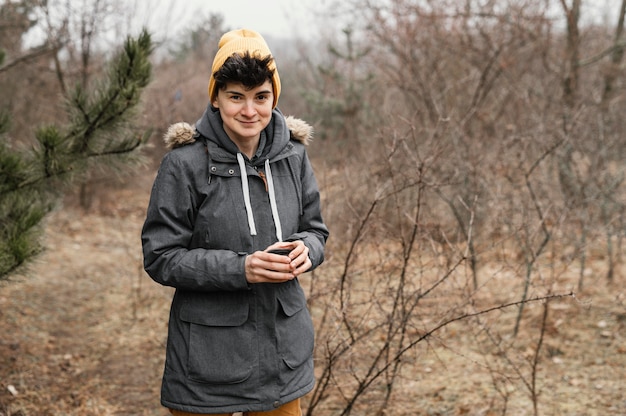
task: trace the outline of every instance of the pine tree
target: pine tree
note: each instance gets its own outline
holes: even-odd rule
[[[0,280],[5,279],[42,250],[40,239],[43,219],[55,206],[63,192],[76,183],[90,170],[104,166],[122,170],[130,163],[139,160],[138,150],[147,138],[147,134],[137,134],[132,127],[133,117],[136,113],[142,92],[149,82],[151,74],[151,65],[149,58],[154,46],[149,33],[144,30],[137,38],[128,37],[121,52],[111,61],[105,76],[89,91],[77,85],[64,102],[68,117],[66,125],[47,125],[39,127],[35,134],[35,146],[31,149],[14,149],[9,146],[6,138],[10,124],[10,115],[0,113]],[[0,68],[3,64],[3,54],[0,54]]]

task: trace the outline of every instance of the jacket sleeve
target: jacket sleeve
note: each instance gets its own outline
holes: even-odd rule
[[[153,185],[145,221],[142,230],[142,244],[145,270],[152,279],[161,284],[181,289],[209,291],[226,290],[240,290],[249,288],[245,275],[245,254],[227,250],[209,250],[201,248],[189,248],[192,239],[198,202],[197,190],[202,174],[193,173],[199,169],[190,169],[186,164],[194,165],[193,159],[185,163],[181,157],[177,157],[177,151],[172,151],[164,157]]]
[[[323,221],[321,210],[321,200],[318,185],[308,156],[305,150],[303,156],[301,169],[302,199],[302,211],[300,217],[299,228],[298,232],[286,238],[286,241],[302,240],[309,249],[309,257],[312,263],[311,271],[324,262],[324,255],[325,245],[329,232]]]

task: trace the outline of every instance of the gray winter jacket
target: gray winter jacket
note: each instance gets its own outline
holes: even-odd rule
[[[154,183],[142,235],[145,270],[156,282],[176,288],[170,312],[166,359],[160,400],[165,407],[195,413],[223,413],[241,411],[268,411],[304,395],[314,387],[312,351],[314,339],[313,327],[302,288],[297,280],[276,284],[250,284],[246,281],[244,265],[246,255],[265,248],[277,241],[303,240],[314,268],[322,263],[328,231],[321,217],[319,191],[303,142],[310,138],[311,128],[300,120],[286,119],[279,110],[274,110],[272,121],[262,134],[258,152],[251,160],[240,154],[223,130],[219,113],[209,107],[193,129],[172,130],[167,140],[172,149],[163,159]]]

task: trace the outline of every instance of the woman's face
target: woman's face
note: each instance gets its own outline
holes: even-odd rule
[[[219,90],[212,105],[219,109],[225,131],[234,143],[240,145],[250,145],[259,140],[261,131],[269,124],[272,115],[273,97],[272,83],[268,80],[263,84],[252,89],[247,89],[240,83],[228,83],[224,89]]]

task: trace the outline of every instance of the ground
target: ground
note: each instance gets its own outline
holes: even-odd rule
[[[122,186],[94,202],[88,214],[68,203],[49,216],[46,224],[45,251],[26,272],[0,285],[0,416],[93,415],[137,415],[164,416],[168,414],[159,404],[160,379],[163,363],[168,308],[172,290],[155,284],[144,273],[141,266],[140,231],[152,177],[146,175],[127,186]],[[548,353],[540,368],[539,415],[626,415],[626,347],[624,343],[626,323],[626,297],[623,285],[625,275],[618,273],[613,285],[607,285],[600,273],[588,279],[589,289],[555,306],[551,311],[551,331],[546,336],[545,349]],[[421,354],[411,367],[405,366],[405,378],[409,379],[393,414],[414,415],[495,415],[493,402],[500,400],[503,394],[495,391],[495,383],[480,375],[489,365],[484,356],[474,356],[470,345],[474,340],[460,328],[451,327],[436,337],[447,348]],[[511,395],[509,414],[533,414],[531,401],[522,390]]]

